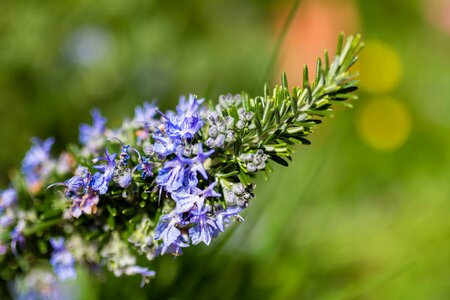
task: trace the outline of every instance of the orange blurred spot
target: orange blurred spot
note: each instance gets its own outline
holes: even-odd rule
[[[323,57],[323,50],[328,49],[332,58],[335,49],[337,40],[339,33],[343,31],[349,34],[354,34],[359,28],[359,14],[354,0],[342,0],[338,1],[324,0],[304,0],[300,5],[287,34],[280,54],[278,70],[276,70],[276,75],[285,70],[291,82],[296,84],[300,84],[303,67],[306,63],[311,70],[311,76],[314,76],[314,69],[316,62],[318,56]],[[281,28],[286,18],[288,8],[284,8],[283,11],[277,14],[275,22],[278,29],[274,39],[278,37]]]
[[[135,136],[140,139],[143,140],[147,139],[149,135],[147,131],[143,130],[139,129],[141,130],[136,130],[135,132]]]
[[[60,156],[60,160],[65,162],[70,169],[71,169],[75,168],[76,164],[76,162],[75,158],[71,153],[64,151]]]
[[[31,194],[35,194],[41,191],[42,187],[42,183],[43,182],[40,181],[36,182],[28,186],[28,189]]]
[[[423,11],[425,14],[426,18],[430,24],[443,31],[450,35],[450,0],[423,0]]]

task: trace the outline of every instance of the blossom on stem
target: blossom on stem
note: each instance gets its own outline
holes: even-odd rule
[[[178,139],[174,139],[155,134],[156,135],[153,135],[154,140],[156,141],[153,148],[154,152],[164,157],[169,155],[175,153],[178,146],[181,142],[182,141]]]
[[[5,209],[10,207],[17,202],[17,192],[12,188],[8,188],[1,192],[0,193],[0,212]]]
[[[148,268],[135,265],[133,265],[125,268],[124,273],[127,275],[141,275],[142,277],[141,285],[140,285],[142,288],[145,284],[149,282],[150,277],[154,277],[156,274],[156,272],[152,270],[149,270]]]
[[[205,207],[203,210],[191,211],[192,216],[190,222],[195,225],[189,229],[189,235],[194,245],[198,244],[203,241],[206,245],[209,245],[211,241],[217,226],[213,219],[206,214],[209,212],[209,207]]]
[[[190,247],[189,246],[188,236],[185,234],[181,234],[173,243],[167,246],[168,245],[163,244],[156,250],[156,254],[158,255],[171,254],[175,256],[183,255],[182,254],[182,248]]]
[[[172,160],[165,163],[163,168],[160,170],[158,175],[156,179],[156,183],[160,186],[164,187],[167,192],[172,192],[177,190],[182,187],[185,181],[186,167],[191,164],[191,160],[185,158],[178,156]]]
[[[66,248],[64,244],[64,238],[60,237],[58,238],[51,238],[50,243],[53,249],[53,252],[51,257],[50,262],[53,267],[55,273],[60,280],[63,281],[70,279],[76,279],[75,260],[73,256]]]
[[[204,190],[194,187],[177,192],[173,192],[171,195],[174,200],[175,200],[176,204],[175,213],[181,213],[186,212],[190,210],[195,206],[198,211],[202,210],[205,202],[206,198],[213,197],[221,197],[222,195],[213,190],[213,189],[217,182],[214,182]]]
[[[94,148],[95,150],[97,144],[99,140],[102,140],[103,135],[105,131],[106,120],[101,114],[99,110],[95,109],[91,113],[93,121],[93,125],[81,124],[79,130],[80,132],[79,137],[79,141],[81,145],[85,145],[89,148]]]
[[[154,103],[152,103],[144,102],[142,106],[137,106],[135,109],[135,115],[132,121],[132,122],[135,126],[144,127],[148,127],[151,123],[155,122],[154,117],[156,113],[156,107]]]
[[[204,179],[207,179],[208,177],[207,173],[205,169],[204,164],[205,160],[214,153],[214,150],[210,150],[206,152],[203,152],[203,148],[201,143],[197,143],[199,144],[195,145],[197,149],[197,156],[192,159],[192,164],[190,168],[190,172],[194,172],[195,174],[199,173],[202,175]]]
[[[144,179],[145,179],[150,176],[153,175],[152,172],[153,166],[150,161],[149,158],[145,157],[143,157],[139,163],[136,168],[137,170],[142,172],[141,174],[141,178]]]
[[[181,97],[179,105],[177,107],[177,114],[171,113],[164,115],[166,126],[166,131],[169,136],[173,138],[187,139],[191,139],[199,130],[204,124],[199,114],[199,104],[204,100],[197,101],[194,95],[189,95],[189,99],[187,102],[185,97]]]
[[[155,240],[162,240],[164,247],[168,247],[174,243],[178,238],[181,234],[181,231],[176,227],[181,220],[180,215],[173,213],[162,215],[156,227],[155,232],[155,237],[154,235]]]
[[[242,207],[236,206],[229,206],[225,209],[222,209],[217,212],[216,213],[216,220],[215,222],[217,226],[217,229],[223,232],[228,225],[230,224],[232,216],[238,220],[243,221],[243,218],[238,214],[242,209]]]
[[[25,223],[23,220],[19,220],[19,221],[15,228],[11,231],[10,235],[11,241],[11,249],[12,253],[16,256],[18,256],[17,246],[18,247],[23,248],[25,244],[25,238],[23,234],[24,226],[25,228]]]
[[[10,226],[14,223],[14,215],[10,210],[4,211],[2,212],[0,209],[0,229],[2,228],[6,228]]]
[[[51,171],[53,167],[53,162],[50,157],[50,151],[52,146],[54,142],[54,138],[49,138],[43,141],[37,138],[33,138],[32,141],[33,145],[30,149],[26,154],[24,159],[22,162],[22,166],[21,170],[25,176],[26,183],[30,191],[35,192],[39,191],[45,178]]]
[[[105,153],[106,153],[105,157],[94,159],[94,163],[105,160],[106,164],[100,164],[93,167],[101,172],[96,172],[93,176],[90,183],[90,187],[94,190],[99,191],[100,194],[104,194],[107,192],[109,183],[112,180],[116,166],[115,157],[116,159],[116,153],[110,154],[106,148]]]

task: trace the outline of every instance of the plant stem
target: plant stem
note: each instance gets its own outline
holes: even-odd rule
[[[28,228],[24,230],[24,235],[26,235],[27,236],[43,230],[51,227],[61,222],[61,218],[55,218],[57,219],[53,219],[42,222]]]

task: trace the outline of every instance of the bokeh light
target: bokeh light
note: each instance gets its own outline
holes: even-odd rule
[[[367,41],[365,50],[361,55],[358,67],[361,74],[361,88],[367,92],[376,93],[384,93],[392,91],[397,86],[401,79],[402,75],[402,67],[399,55],[393,47],[383,41],[377,40],[373,40],[371,41]]]
[[[318,55],[322,57],[324,49],[328,49],[332,56],[335,50],[336,38],[340,32],[353,33],[358,32],[360,26],[359,13],[356,4],[354,0],[341,0],[337,1],[333,0],[320,1],[314,0],[303,0],[300,4],[284,42],[279,61],[279,72],[286,72],[288,76],[293,83],[300,83],[301,71],[306,63],[311,69],[311,74],[315,74],[314,69]],[[278,13],[275,22],[277,28],[281,28],[286,18],[287,13]],[[278,37],[279,31],[278,29],[274,37]],[[289,7],[282,9],[286,11]]]
[[[450,36],[450,0],[423,0],[422,3],[426,18],[430,24],[446,33]]]
[[[403,102],[389,97],[384,97],[382,98],[376,98],[365,102],[362,107],[357,120],[357,129],[363,141],[369,146],[378,150],[394,150],[402,146],[409,136],[411,129],[411,116],[409,111]]]
[[[111,40],[111,35],[102,28],[95,26],[83,26],[78,28],[68,36],[64,49],[69,60],[76,64],[87,66],[94,64],[103,58],[113,50],[113,46]]]

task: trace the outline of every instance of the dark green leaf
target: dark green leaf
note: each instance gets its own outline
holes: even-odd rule
[[[288,162],[283,159],[280,157],[276,155],[270,155],[270,159],[279,164],[286,167],[288,166]]]

